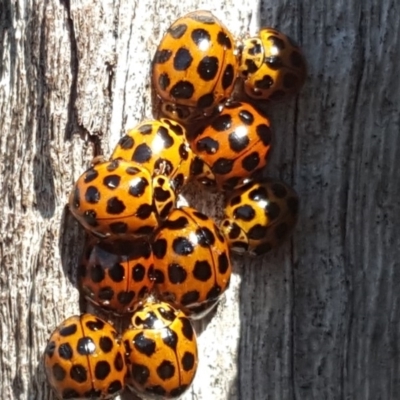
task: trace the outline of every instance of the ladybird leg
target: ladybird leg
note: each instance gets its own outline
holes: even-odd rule
[[[220,228],[226,239],[232,252],[239,254],[243,254],[248,251],[249,243],[248,238],[245,232],[240,228],[237,223],[230,219],[226,218],[221,221]]]
[[[160,219],[165,219],[169,214],[174,207],[176,203],[177,196],[172,185],[171,181],[166,176],[162,175],[157,175],[153,178],[154,198],[154,202],[157,213]]]

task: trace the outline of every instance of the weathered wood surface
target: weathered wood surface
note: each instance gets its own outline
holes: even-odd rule
[[[41,357],[48,335],[62,319],[79,311],[74,271],[82,237],[76,223],[65,215],[64,208],[71,185],[99,149],[106,155],[126,128],[151,115],[149,80],[150,60],[164,31],[175,18],[197,8],[213,10],[237,36],[262,24],[279,27],[301,43],[309,63],[309,79],[299,98],[269,109],[278,136],[268,173],[292,183],[301,197],[301,216],[293,240],[272,254],[256,260],[235,259],[235,273],[231,287],[213,319],[200,327],[200,369],[192,390],[183,398],[200,400],[329,399],[380,400],[397,399],[400,392],[400,265],[398,260],[400,215],[400,42],[399,5],[396,0],[345,2],[224,0],[182,1],[23,1],[0,0],[0,208],[2,212],[0,220],[0,392],[4,399],[54,399],[44,379]],[[205,208],[213,204],[209,198],[196,205]]]

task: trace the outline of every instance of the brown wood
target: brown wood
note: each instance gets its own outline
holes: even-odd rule
[[[255,32],[259,24],[276,26],[301,43],[309,63],[309,77],[302,93],[294,100],[267,108],[275,126],[276,144],[267,173],[294,185],[301,198],[301,213],[294,239],[270,255],[254,260],[235,257],[235,271],[231,287],[213,317],[199,324],[200,366],[194,385],[184,399],[209,400],[319,399],[396,400],[400,391],[400,308],[398,259],[400,215],[400,29],[396,0],[352,2],[281,2],[244,0],[166,2],[46,1],[17,2],[2,0],[0,7],[0,207],[2,214],[0,221],[0,392],[4,399],[54,399],[43,374],[42,353],[49,334],[64,318],[80,311],[75,281],[75,271],[83,236],[78,225],[64,210],[73,181],[83,172],[92,157],[102,151],[107,156],[123,131],[151,114],[149,65],[159,39],[172,21],[184,13],[200,8],[213,10],[236,36]],[[205,196],[196,206],[221,213],[212,196]]]

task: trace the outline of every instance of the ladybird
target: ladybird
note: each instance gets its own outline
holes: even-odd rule
[[[153,287],[153,258],[150,243],[142,237],[131,241],[124,240],[104,241],[89,240],[85,247],[84,253],[78,271],[79,285],[82,292],[88,300],[106,310],[111,311],[116,314],[123,314],[132,312],[134,307],[145,299]]]
[[[133,161],[141,165],[150,171],[153,176],[160,175],[166,176],[171,183],[173,190],[178,194],[187,182],[190,175],[190,169],[193,158],[193,154],[189,145],[186,139],[186,131],[184,127],[175,121],[165,118],[158,120],[154,120],[144,121],[128,131],[119,141],[114,151],[111,156],[111,159],[123,159],[127,161]]]
[[[262,255],[280,244],[292,233],[297,221],[299,200],[295,191],[283,182],[266,178],[262,181],[252,182],[232,193],[226,198],[225,216],[221,223],[221,227],[231,247],[232,252],[240,254],[247,253],[254,256]]]
[[[46,374],[50,384],[60,399],[110,399],[114,397],[124,389],[127,370],[124,357],[124,350],[117,338],[117,333],[111,325],[97,317],[89,314],[83,314],[79,316],[73,316],[62,322],[51,335],[45,350],[44,361]]]
[[[167,31],[160,43],[154,56],[152,70],[152,80],[154,88],[162,102],[162,113],[175,120],[190,121],[212,114],[215,108],[229,98],[233,90],[238,68],[238,63],[234,40],[231,34],[223,24],[209,11],[195,11],[184,16],[175,21]]]
[[[297,93],[303,85],[305,81],[307,72],[306,63],[303,53],[290,37],[275,29],[271,28],[264,28],[259,31],[259,36],[246,39],[241,47],[239,66],[239,73],[244,82],[244,88],[247,95],[252,98],[257,99],[280,100]]]
[[[71,194],[69,203],[71,212],[88,231],[101,238],[111,237],[140,236],[151,234],[158,224],[158,218],[165,218],[174,206],[176,201],[175,193],[169,189],[167,176],[157,176],[153,178],[148,170],[139,164],[122,160],[113,160],[95,164],[80,176],[75,185]]]
[[[125,345],[129,375],[127,384],[135,391],[141,394],[160,396],[164,399],[179,397],[187,390],[195,377],[198,361],[198,355],[196,334],[190,321],[183,312],[174,308],[168,303],[158,301],[146,303],[135,311],[131,320],[131,326],[123,333],[122,340]]]
[[[192,168],[193,176],[203,184],[207,186],[229,191],[244,185],[258,175],[266,165],[273,137],[269,120],[259,112],[250,104],[243,102],[231,102],[226,104],[222,112],[191,141],[192,150],[209,168],[208,175],[204,175],[201,163],[194,164],[199,168]]]
[[[220,230],[211,218],[200,212],[190,207],[182,207],[173,210],[155,234],[153,244],[155,284],[155,289],[161,299],[170,302],[175,306],[183,310],[193,318],[201,317],[215,306],[223,293],[228,288],[231,274],[231,263],[228,244]]]

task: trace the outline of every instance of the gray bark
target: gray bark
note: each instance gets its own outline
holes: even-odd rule
[[[302,201],[299,223],[292,240],[271,254],[255,260],[236,258],[232,284],[214,316],[199,324],[200,367],[194,385],[184,399],[247,400],[349,399],[360,400],[396,399],[400,390],[400,308],[398,259],[400,215],[400,39],[399,4],[394,0],[352,2],[278,1],[148,1],[114,2],[110,0],[0,1],[0,203],[0,392],[4,399],[54,399],[44,377],[42,354],[49,334],[64,318],[79,312],[79,298],[75,283],[75,269],[82,241],[82,229],[65,211],[69,190],[95,154],[108,155],[122,133],[143,119],[151,117],[150,62],[158,42],[171,22],[184,13],[200,8],[212,10],[236,36],[255,32],[261,24],[277,27],[292,36],[303,48],[309,64],[308,81],[297,99],[267,108],[276,132],[276,144],[267,173],[294,185]],[[221,212],[210,195],[192,205]]]

